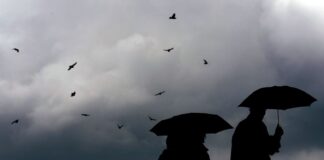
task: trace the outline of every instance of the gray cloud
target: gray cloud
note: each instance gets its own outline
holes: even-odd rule
[[[118,160],[135,159],[156,159],[164,147],[164,138],[153,135],[149,130],[154,124],[147,119],[148,114],[160,120],[186,112],[206,112],[219,114],[235,126],[242,119],[246,116],[246,110],[235,107],[247,96],[258,87],[277,85],[291,85],[302,89],[312,94],[319,100],[310,108],[303,108],[281,112],[281,122],[285,129],[282,152],[274,158],[279,159],[300,159],[311,156],[315,160],[322,155],[324,141],[321,126],[323,109],[321,99],[323,84],[321,74],[324,58],[321,52],[323,39],[320,30],[323,20],[316,11],[305,8],[298,2],[282,3],[283,1],[263,1],[251,0],[244,3],[233,1],[186,1],[182,0],[170,1],[147,0],[129,1],[92,1],[82,0],[77,3],[70,1],[43,1],[33,0],[22,2],[5,0],[0,8],[0,17],[5,23],[0,23],[0,94],[1,136],[0,153],[3,159],[13,160],[28,159],[114,159]],[[212,159],[228,159],[230,154],[230,143],[233,130],[213,135],[208,135],[206,142]],[[271,133],[276,124],[274,111],[269,111],[265,120]],[[8,125],[15,118],[21,118],[21,124],[14,126]],[[177,12],[178,19],[174,21],[167,20],[172,12]],[[77,66],[68,72],[66,67],[78,60]],[[166,94],[159,97],[152,96],[160,90],[166,90]],[[14,46],[21,49],[21,54],[14,54],[11,50]],[[176,47],[172,53],[166,53],[161,50],[170,47]],[[122,130],[117,130],[116,123],[126,124]],[[78,95],[71,99],[69,95],[74,89]],[[79,113],[90,113],[90,118],[81,117]],[[210,63],[206,67],[202,63],[202,59],[207,59]]]

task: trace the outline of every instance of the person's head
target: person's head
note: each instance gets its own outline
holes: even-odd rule
[[[264,118],[266,111],[266,109],[262,107],[251,107],[250,110],[249,118],[250,117],[257,120],[262,120]]]
[[[195,133],[193,134],[189,137],[189,138],[196,143],[204,143],[206,135],[205,133]]]

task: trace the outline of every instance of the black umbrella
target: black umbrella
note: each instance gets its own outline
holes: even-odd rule
[[[247,107],[251,108],[256,107],[263,107],[266,109],[277,109],[284,110],[297,107],[301,107],[310,106],[314,101],[315,103],[316,99],[307,93],[299,89],[293,87],[285,86],[272,86],[274,87],[269,87],[261,88],[255,91],[244,100],[239,106],[240,107]],[[278,124],[279,122],[279,114],[277,111],[278,119]]]
[[[183,114],[167,119],[161,121],[157,124],[150,130],[158,136],[168,135],[174,133],[193,133],[191,132],[198,133],[216,133],[223,130],[230,129],[233,127],[229,124],[223,119],[217,115],[213,114],[201,113],[186,113],[188,114]]]

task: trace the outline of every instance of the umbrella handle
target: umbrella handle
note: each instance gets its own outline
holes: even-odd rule
[[[277,121],[278,123],[277,124],[279,125],[279,110],[277,110]]]

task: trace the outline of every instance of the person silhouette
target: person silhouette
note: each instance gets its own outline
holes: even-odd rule
[[[205,134],[203,133],[187,133],[183,134],[179,133],[173,133],[168,135],[166,142],[167,146],[167,148],[163,151],[158,160],[210,160],[209,156],[207,152],[208,150],[204,145]]]
[[[275,134],[272,136],[269,135],[266,125],[262,121],[266,112],[266,109],[261,107],[250,107],[250,113],[247,118],[241,121],[236,128],[233,135],[232,140],[231,156],[231,160],[271,160],[270,156],[278,152],[281,146],[280,141],[282,136],[284,132],[281,126],[278,124],[275,131]]]

